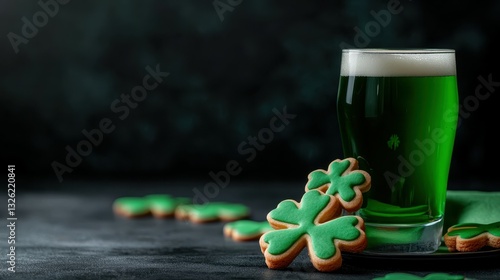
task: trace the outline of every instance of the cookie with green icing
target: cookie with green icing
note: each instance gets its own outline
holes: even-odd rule
[[[203,204],[193,204],[181,205],[176,208],[175,215],[176,218],[182,220],[188,220],[195,223],[202,223],[220,221],[224,221],[228,222],[232,221],[239,220],[249,217],[250,213],[250,209],[246,206],[242,204],[237,203],[217,202],[210,202]]]
[[[246,241],[257,240],[265,233],[273,229],[268,221],[241,220],[230,222],[224,225],[223,230],[224,235],[236,241]]]
[[[143,197],[148,200],[150,211],[153,216],[157,218],[169,218],[174,216],[175,210],[179,205],[191,204],[191,199],[184,197],[174,197],[170,195],[166,194],[154,194]]]
[[[500,248],[500,222],[486,224],[474,223],[464,223],[455,225],[448,228],[447,232],[444,236],[444,241],[449,251],[453,251],[468,252],[477,251],[485,247]]]
[[[130,218],[135,218],[147,216],[151,214],[148,200],[142,197],[122,197],[115,199],[112,206],[113,210],[116,215],[125,217]]]
[[[191,203],[190,198],[180,197],[176,197],[166,194],[153,194],[139,197],[121,197],[116,199],[113,203],[113,210],[117,215],[129,218],[135,218],[148,216],[152,215],[157,218],[166,218],[174,216],[175,210],[178,206]]]
[[[373,279],[374,280],[465,280],[464,276],[460,275],[452,275],[445,273],[432,273],[427,275],[423,277],[416,275],[408,273],[389,273],[382,277],[378,277]]]
[[[367,241],[364,229],[364,221],[358,216],[351,215],[338,217],[339,202],[335,197],[316,190],[312,190],[305,193],[302,197],[300,203],[290,199],[279,203],[277,208],[268,213],[267,219],[274,229],[262,235],[259,240],[261,250],[264,255],[266,264],[271,269],[282,269],[287,267],[300,253],[306,247],[308,248],[310,260],[317,270],[326,272],[335,270],[341,267],[342,261],[341,251],[357,253],[366,249]]]
[[[318,169],[308,174],[308,181],[304,190],[309,191],[315,189],[329,195],[334,196],[339,200],[343,208],[349,212],[353,212],[359,209],[363,202],[363,198],[362,193],[367,192],[371,186],[371,176],[365,171],[358,169],[358,161],[354,158],[348,158],[344,159],[336,159],[329,164],[328,170]]]

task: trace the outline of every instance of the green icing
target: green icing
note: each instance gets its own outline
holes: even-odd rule
[[[340,161],[335,161],[331,162],[327,172],[323,170],[315,170],[308,175],[309,180],[306,186],[306,190],[318,189],[325,185],[329,185],[326,194],[332,195],[339,194],[344,201],[349,202],[355,198],[356,194],[353,187],[363,184],[366,180],[365,175],[359,172],[353,171],[345,175],[342,174],[350,167],[351,163],[348,159]]]
[[[269,232],[265,233],[263,237],[265,242],[269,245],[267,249],[268,252],[273,255],[279,255],[284,253],[294,245],[305,233],[303,228],[289,228],[287,229],[273,230]]]
[[[182,210],[186,210],[189,214],[201,219],[215,219],[223,217],[236,218],[245,216],[249,214],[249,208],[242,204],[219,202],[208,202],[210,203],[200,204],[201,205],[196,204],[190,205]]]
[[[286,252],[289,249],[305,234],[309,235],[312,248],[315,255],[322,259],[327,259],[333,257],[337,250],[334,241],[335,239],[348,241],[352,241],[358,238],[361,234],[358,228],[355,227],[359,220],[354,216],[347,216],[339,217],[321,224],[315,224],[315,219],[323,211],[330,201],[331,197],[315,190],[304,193],[299,209],[296,202],[292,200],[286,200],[281,202],[276,209],[272,210],[269,214],[273,220],[287,224],[287,228],[270,231],[264,235],[264,241],[269,244],[267,251],[273,255],[279,255]]]
[[[151,195],[144,196],[148,201],[151,209],[162,212],[167,213],[173,213],[178,206],[186,204],[191,203],[191,200],[189,198],[181,197],[176,198],[171,196],[167,194],[153,194]]]
[[[494,236],[500,237],[500,221],[495,223],[486,224],[474,223],[468,223],[458,224],[452,227],[453,230],[447,233],[448,236],[458,236],[464,239],[469,239],[477,236],[483,233],[488,233]]]
[[[269,214],[272,219],[281,222],[293,225],[300,226],[304,226],[307,224],[314,224],[314,221],[319,213],[327,206],[330,201],[330,196],[321,195],[318,191],[315,191],[310,194],[306,193],[303,195],[300,208],[298,208],[296,202],[292,200],[286,200],[279,203],[276,209],[272,210]]]
[[[452,275],[445,273],[433,273],[429,274],[424,277],[421,277],[417,275],[406,273],[390,273],[388,274],[387,274],[383,277],[373,278],[373,280],[461,280],[465,279],[464,276],[458,275]]]
[[[141,197],[120,197],[122,198],[118,198],[114,201],[114,205],[132,214],[141,214],[149,212],[149,205],[148,200]]]
[[[241,220],[237,221],[231,222],[225,225],[229,227],[239,234],[247,236],[251,235],[255,235],[267,232],[273,229],[269,223],[268,221],[262,221],[245,220]]]
[[[180,205],[191,203],[191,201],[189,198],[179,197],[174,197],[170,195],[166,194],[152,194],[141,197],[123,197],[115,199],[114,205],[133,215],[138,215],[151,212],[149,211],[154,209],[154,210],[163,212],[168,213],[173,213],[176,208]]]

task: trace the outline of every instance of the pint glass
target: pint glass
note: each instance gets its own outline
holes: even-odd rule
[[[455,59],[455,51],[448,49],[411,49],[405,50],[377,49],[344,49],[342,52],[340,77],[337,100],[338,118],[344,156],[357,158],[360,168],[371,174],[372,182],[371,189],[365,194],[363,207],[357,212],[365,221],[368,244],[366,252],[379,253],[430,253],[436,251],[441,243],[448,178],[458,117],[458,98]]]

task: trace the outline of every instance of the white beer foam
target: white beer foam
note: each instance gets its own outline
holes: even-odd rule
[[[454,50],[440,49],[403,50],[391,49],[350,49],[348,50],[343,50],[341,66],[341,76],[357,76],[380,77],[415,76],[443,76],[456,75],[456,69],[455,54]]]

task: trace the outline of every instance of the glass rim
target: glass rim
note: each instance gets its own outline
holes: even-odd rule
[[[425,48],[356,48],[349,49],[342,49],[342,53],[351,53],[380,54],[438,54],[455,53],[455,49]]]

